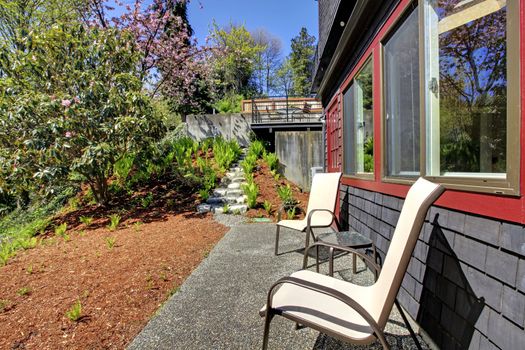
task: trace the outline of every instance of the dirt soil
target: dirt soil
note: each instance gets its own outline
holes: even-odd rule
[[[106,227],[107,219],[96,220],[89,229],[83,223],[68,231],[69,240],[53,235],[46,238],[34,249],[21,252],[5,266],[0,268],[0,349],[122,349],[136,336],[163,302],[172,294],[226,232],[227,228],[214,221],[211,215],[198,215],[189,210],[176,213],[159,212],[154,208],[148,208],[143,217],[124,217],[117,231],[111,231]],[[81,306],[81,318],[77,321],[72,321],[65,315],[79,299]]]
[[[309,196],[309,192],[304,192],[298,186],[284,178],[281,178],[276,181],[270,172],[268,165],[264,161],[260,160],[258,162],[257,168],[254,173],[254,180],[259,187],[259,194],[257,200],[257,207],[249,210],[248,209],[247,216],[253,218],[261,218],[263,217],[272,219],[275,223],[277,220],[277,210],[281,207],[282,202],[277,193],[277,187],[282,186],[291,185],[293,196],[298,202],[296,215],[294,219],[302,219],[307,208]],[[262,206],[265,200],[268,200],[272,205],[272,210],[269,216]],[[282,219],[286,219],[286,213],[282,212]]]

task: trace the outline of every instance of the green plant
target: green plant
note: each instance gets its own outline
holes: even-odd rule
[[[263,157],[265,161],[268,165],[270,169],[271,172],[275,172],[279,169],[278,168],[279,162],[276,154],[274,153],[265,153]],[[272,173],[273,176],[274,173]]]
[[[23,238],[19,238],[16,243],[20,248],[25,250],[35,248],[38,243],[38,241],[36,237],[21,237]]]
[[[248,155],[252,155],[256,157],[256,159],[260,158],[262,157],[265,150],[265,148],[263,142],[259,140],[256,140],[252,142],[248,150]]]
[[[143,208],[148,208],[151,204],[153,201],[153,195],[152,193],[148,193],[146,196],[141,198],[141,204]]]
[[[78,321],[81,317],[82,311],[82,306],[80,300],[78,299],[65,314],[68,319],[74,322]]]
[[[143,224],[144,223],[140,221],[136,221],[133,225],[134,230],[138,232],[139,231],[140,231]]]
[[[266,200],[263,203],[263,207],[267,214],[270,215],[272,210],[272,205],[270,201]]]
[[[10,308],[12,304],[9,300],[2,299],[1,301],[0,299],[0,313],[2,313]]]
[[[56,226],[54,231],[55,235],[62,237],[64,236],[64,235],[67,230],[67,223],[64,222],[58,226]]]
[[[249,208],[253,208],[256,206],[257,198],[257,197],[259,193],[259,189],[256,183],[254,182],[249,182],[243,185],[243,190],[245,194],[247,197],[247,204]]]
[[[229,204],[225,203],[227,204],[224,204],[222,209],[224,214],[226,214],[230,212],[230,208]]]
[[[94,219],[93,217],[82,216],[79,217],[80,222],[84,224],[84,225],[88,227],[92,224]]]
[[[63,238],[66,242],[70,240],[70,236],[66,233],[67,229],[67,223],[64,222],[58,226],[56,226],[54,232],[56,236]]]
[[[109,223],[108,228],[111,232],[112,231],[116,230],[119,224],[121,219],[120,215],[116,214],[113,214],[109,216],[110,223]]]
[[[10,258],[14,257],[16,254],[15,246],[10,244],[4,244],[1,246],[0,253],[0,266],[4,266]]]
[[[26,273],[30,275],[33,273],[33,265],[31,264],[29,265],[28,265],[26,269]]]
[[[284,206],[290,206],[296,204],[296,200],[293,197],[293,193],[290,184],[285,185],[287,186],[279,186],[277,189],[277,193],[282,202]]]
[[[17,293],[19,296],[23,296],[27,295],[31,293],[31,288],[27,287],[24,287],[20,288],[17,292]]]
[[[209,198],[209,191],[206,189],[200,189],[199,192],[198,192],[202,200],[205,201]]]
[[[125,154],[122,158],[117,161],[113,166],[113,170],[118,182],[121,186],[125,186],[127,180],[135,159],[135,156],[131,154]]]
[[[0,111],[2,121],[0,136],[2,140],[2,160],[0,164],[0,178],[9,178],[11,190],[18,195],[29,192],[51,192],[58,185],[72,181],[90,185],[95,201],[105,205],[111,198],[109,179],[113,177],[115,164],[126,155],[144,152],[164,131],[163,122],[154,115],[150,95],[145,91],[140,71],[140,55],[135,49],[135,39],[129,31],[109,27],[102,30],[95,26],[71,23],[67,25],[50,25],[35,33],[28,34],[24,55],[2,50],[10,57],[2,60],[11,64],[2,66]],[[12,79],[11,73],[18,78]]]
[[[290,220],[294,219],[294,218],[296,214],[296,207],[294,206],[292,207],[286,211],[287,215],[287,219]]]
[[[104,240],[106,244],[107,248],[111,250],[115,246],[116,240],[116,238],[114,237],[106,237]]]

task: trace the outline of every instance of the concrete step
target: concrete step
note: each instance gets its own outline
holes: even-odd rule
[[[217,204],[221,204],[225,203],[225,201],[224,197],[209,197],[206,202],[208,204],[212,205]]]
[[[231,182],[234,183],[238,183],[245,182],[245,178],[240,176],[236,176],[236,177],[231,178]]]
[[[226,196],[228,192],[228,189],[226,188],[217,188],[213,190],[213,196],[215,197],[219,197]]]
[[[234,204],[236,205],[231,205],[229,209],[230,209],[230,212],[235,213],[236,211],[240,211],[242,214],[246,213],[248,209],[247,205],[241,204]]]
[[[227,188],[230,189],[240,189],[241,187],[241,183],[231,183],[229,184],[228,184]]]
[[[226,194],[224,195],[231,196],[241,196],[245,193],[241,190],[243,189],[228,189]]]

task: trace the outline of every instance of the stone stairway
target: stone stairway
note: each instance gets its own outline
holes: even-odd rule
[[[213,190],[212,196],[209,197],[206,202],[198,205],[196,210],[200,213],[210,212],[217,213],[225,213],[225,209],[228,209],[227,213],[232,214],[243,214],[247,212],[246,198],[240,186],[245,183],[244,171],[239,167],[239,162],[243,160],[245,155],[244,150],[237,163],[234,163],[230,169],[221,180],[220,187]]]

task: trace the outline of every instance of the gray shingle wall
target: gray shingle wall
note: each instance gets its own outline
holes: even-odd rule
[[[522,348],[525,341],[525,226],[445,209],[432,206],[429,211],[398,295],[399,302],[442,349],[483,349],[488,348],[513,349]],[[402,207],[403,199],[347,186],[341,186],[340,197],[342,226],[362,233],[374,240],[380,255],[384,258]]]

